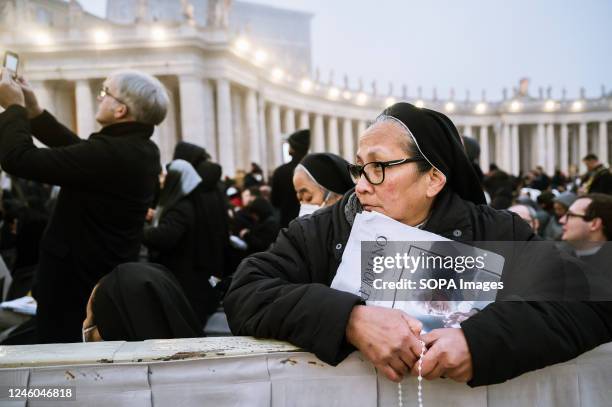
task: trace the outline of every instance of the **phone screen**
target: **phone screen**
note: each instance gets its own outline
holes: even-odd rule
[[[13,72],[16,72],[18,67],[19,60],[16,54],[8,53],[5,56],[4,64],[7,69]]]

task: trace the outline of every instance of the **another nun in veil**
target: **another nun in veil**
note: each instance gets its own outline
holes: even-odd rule
[[[612,303],[565,302],[561,303],[527,302],[495,302],[462,323],[460,328],[437,329],[420,337],[422,323],[401,310],[367,306],[360,296],[329,287],[338,270],[357,212],[376,211],[399,222],[457,241],[529,241],[537,238],[529,226],[517,215],[488,207],[478,178],[466,154],[455,125],[444,114],[405,103],[398,103],[385,110],[359,138],[356,164],[349,167],[356,186],[339,201],[308,216],[298,218],[280,232],[276,241],[267,252],[254,254],[240,264],[224,302],[232,333],[285,340],[314,353],[323,361],[336,365],[357,349],[383,374],[396,382],[413,369],[422,349],[420,339],[426,342],[428,349],[424,356],[423,375],[429,379],[444,376],[475,386],[498,383],[528,371],[569,359],[604,342],[612,340]]]
[[[102,278],[94,288],[87,305],[86,318],[83,324],[83,342],[102,341],[139,341],[151,339],[165,339],[199,337],[204,336],[200,322],[186,298],[180,285],[172,273],[160,265],[143,263],[126,263],[116,267],[113,271]]]
[[[218,303],[217,294],[208,281],[214,272],[212,259],[207,256],[209,249],[206,245],[209,230],[206,218],[207,210],[200,188],[202,179],[187,161],[176,159],[168,165],[167,172],[152,226],[145,229],[143,243],[150,250],[150,260],[165,266],[174,274],[183,288],[188,299],[203,325],[208,316],[214,312]]]

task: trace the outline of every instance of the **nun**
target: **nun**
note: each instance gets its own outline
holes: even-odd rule
[[[283,229],[269,250],[244,259],[223,302],[233,334],[285,340],[313,353],[328,364],[336,365],[357,349],[387,378],[396,382],[416,368],[424,340],[427,348],[423,361],[423,376],[432,379],[443,375],[473,386],[498,383],[526,372],[568,359],[611,339],[610,305],[606,303],[582,303],[494,302],[461,324],[460,328],[437,329],[419,337],[422,325],[418,320],[399,310],[366,305],[361,297],[348,292],[332,289],[330,285],[340,265],[356,214],[365,211],[376,211],[399,222],[454,240],[469,242],[480,241],[528,241],[536,238],[532,230],[518,215],[488,207],[476,173],[466,154],[455,126],[444,114],[399,102],[389,107],[360,135],[355,164],[349,167],[356,187],[333,205],[296,219]]]
[[[143,243],[149,250],[150,261],[164,265],[174,274],[183,288],[188,299],[203,325],[210,314],[214,312],[218,303],[217,294],[208,281],[212,275],[221,275],[223,270],[218,270],[214,260],[217,254],[210,238],[214,231],[210,226],[211,218],[214,222],[214,214],[210,214],[210,208],[202,192],[203,185],[201,177],[186,160],[176,159],[168,165],[167,172],[152,225],[144,230]]]
[[[179,283],[170,271],[159,265],[143,263],[126,263],[116,267],[112,272],[103,277],[93,289],[86,308],[86,318],[83,323],[83,342],[108,341],[141,341],[151,339],[189,338],[204,336],[199,321],[184,294]]]
[[[316,153],[307,155],[295,168],[293,178],[293,183],[297,198],[300,204],[300,209],[299,216],[303,216],[314,212],[319,209],[332,205],[341,199],[343,195],[355,186],[348,171],[348,162],[339,156],[331,153]]]

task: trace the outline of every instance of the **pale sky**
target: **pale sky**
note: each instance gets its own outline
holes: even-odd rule
[[[513,88],[521,77],[531,78],[530,93],[537,97],[539,87],[553,86],[553,97],[561,97],[561,88],[565,86],[569,97],[578,95],[580,86],[585,86],[588,97],[599,97],[603,84],[608,92],[612,90],[612,1],[604,0],[426,0],[250,0],[254,2],[312,13],[312,67],[320,67],[322,80],[327,80],[330,68],[335,71],[336,82],[340,83],[344,73],[348,74],[353,87],[361,76],[367,90],[372,80],[377,79],[379,92],[387,92],[389,80],[394,83],[395,94],[401,94],[401,84],[407,84],[409,95],[416,95],[417,87],[422,85],[424,97],[429,97],[435,85],[439,98],[448,96],[450,88],[454,87],[457,100],[465,98],[466,90],[470,91],[472,100],[479,99],[482,89],[486,90],[488,100],[500,99],[502,87]],[[89,11],[102,16],[105,11],[105,0],[82,0],[81,4]]]

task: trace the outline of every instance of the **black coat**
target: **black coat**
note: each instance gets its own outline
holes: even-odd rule
[[[345,330],[352,308],[364,302],[358,296],[330,288],[343,254],[351,229],[344,211],[350,195],[350,191],[341,201],[310,216],[302,217],[290,223],[289,228],[281,231],[274,245],[267,252],[256,254],[244,260],[237,271],[224,303],[230,326],[234,334],[286,340],[316,354],[323,361],[336,365],[355,349],[346,341]],[[524,372],[572,358],[612,338],[611,303],[499,302],[490,305],[462,324],[473,360],[474,376],[469,384],[474,386],[501,382]],[[438,199],[425,229],[453,240],[474,241],[527,240],[535,238],[528,226],[516,215],[481,205],[477,206],[461,199],[453,193],[444,193]]]
[[[158,176],[161,171],[158,148],[150,139],[153,132],[153,126],[135,122],[120,123],[108,126],[84,141],[45,112],[29,122],[25,108],[13,105],[0,115],[0,164],[8,173],[27,179],[62,186],[57,203],[41,242],[41,254],[36,292],[39,322],[49,324],[41,333],[41,341],[68,340],[79,340],[85,305],[92,288],[100,278],[119,264],[137,259],[140,245],[145,214],[153,199]],[[32,141],[31,134],[51,148],[36,148]]]
[[[202,323],[206,320],[207,316],[214,312],[217,302],[215,293],[208,281],[213,271],[208,268],[204,269],[197,264],[197,252],[201,250],[200,246],[206,243],[196,237],[196,223],[197,219],[193,199],[195,194],[199,193],[198,189],[182,199],[162,214],[158,226],[145,229],[143,242],[151,252],[151,261],[164,265],[174,274],[181,285],[193,309]],[[216,231],[209,231],[211,235]]]
[[[272,205],[280,211],[280,227],[287,227],[290,221],[298,217],[300,205],[293,185],[293,175],[295,169],[303,157],[294,157],[290,162],[280,166],[274,171],[272,179],[271,201]]]

